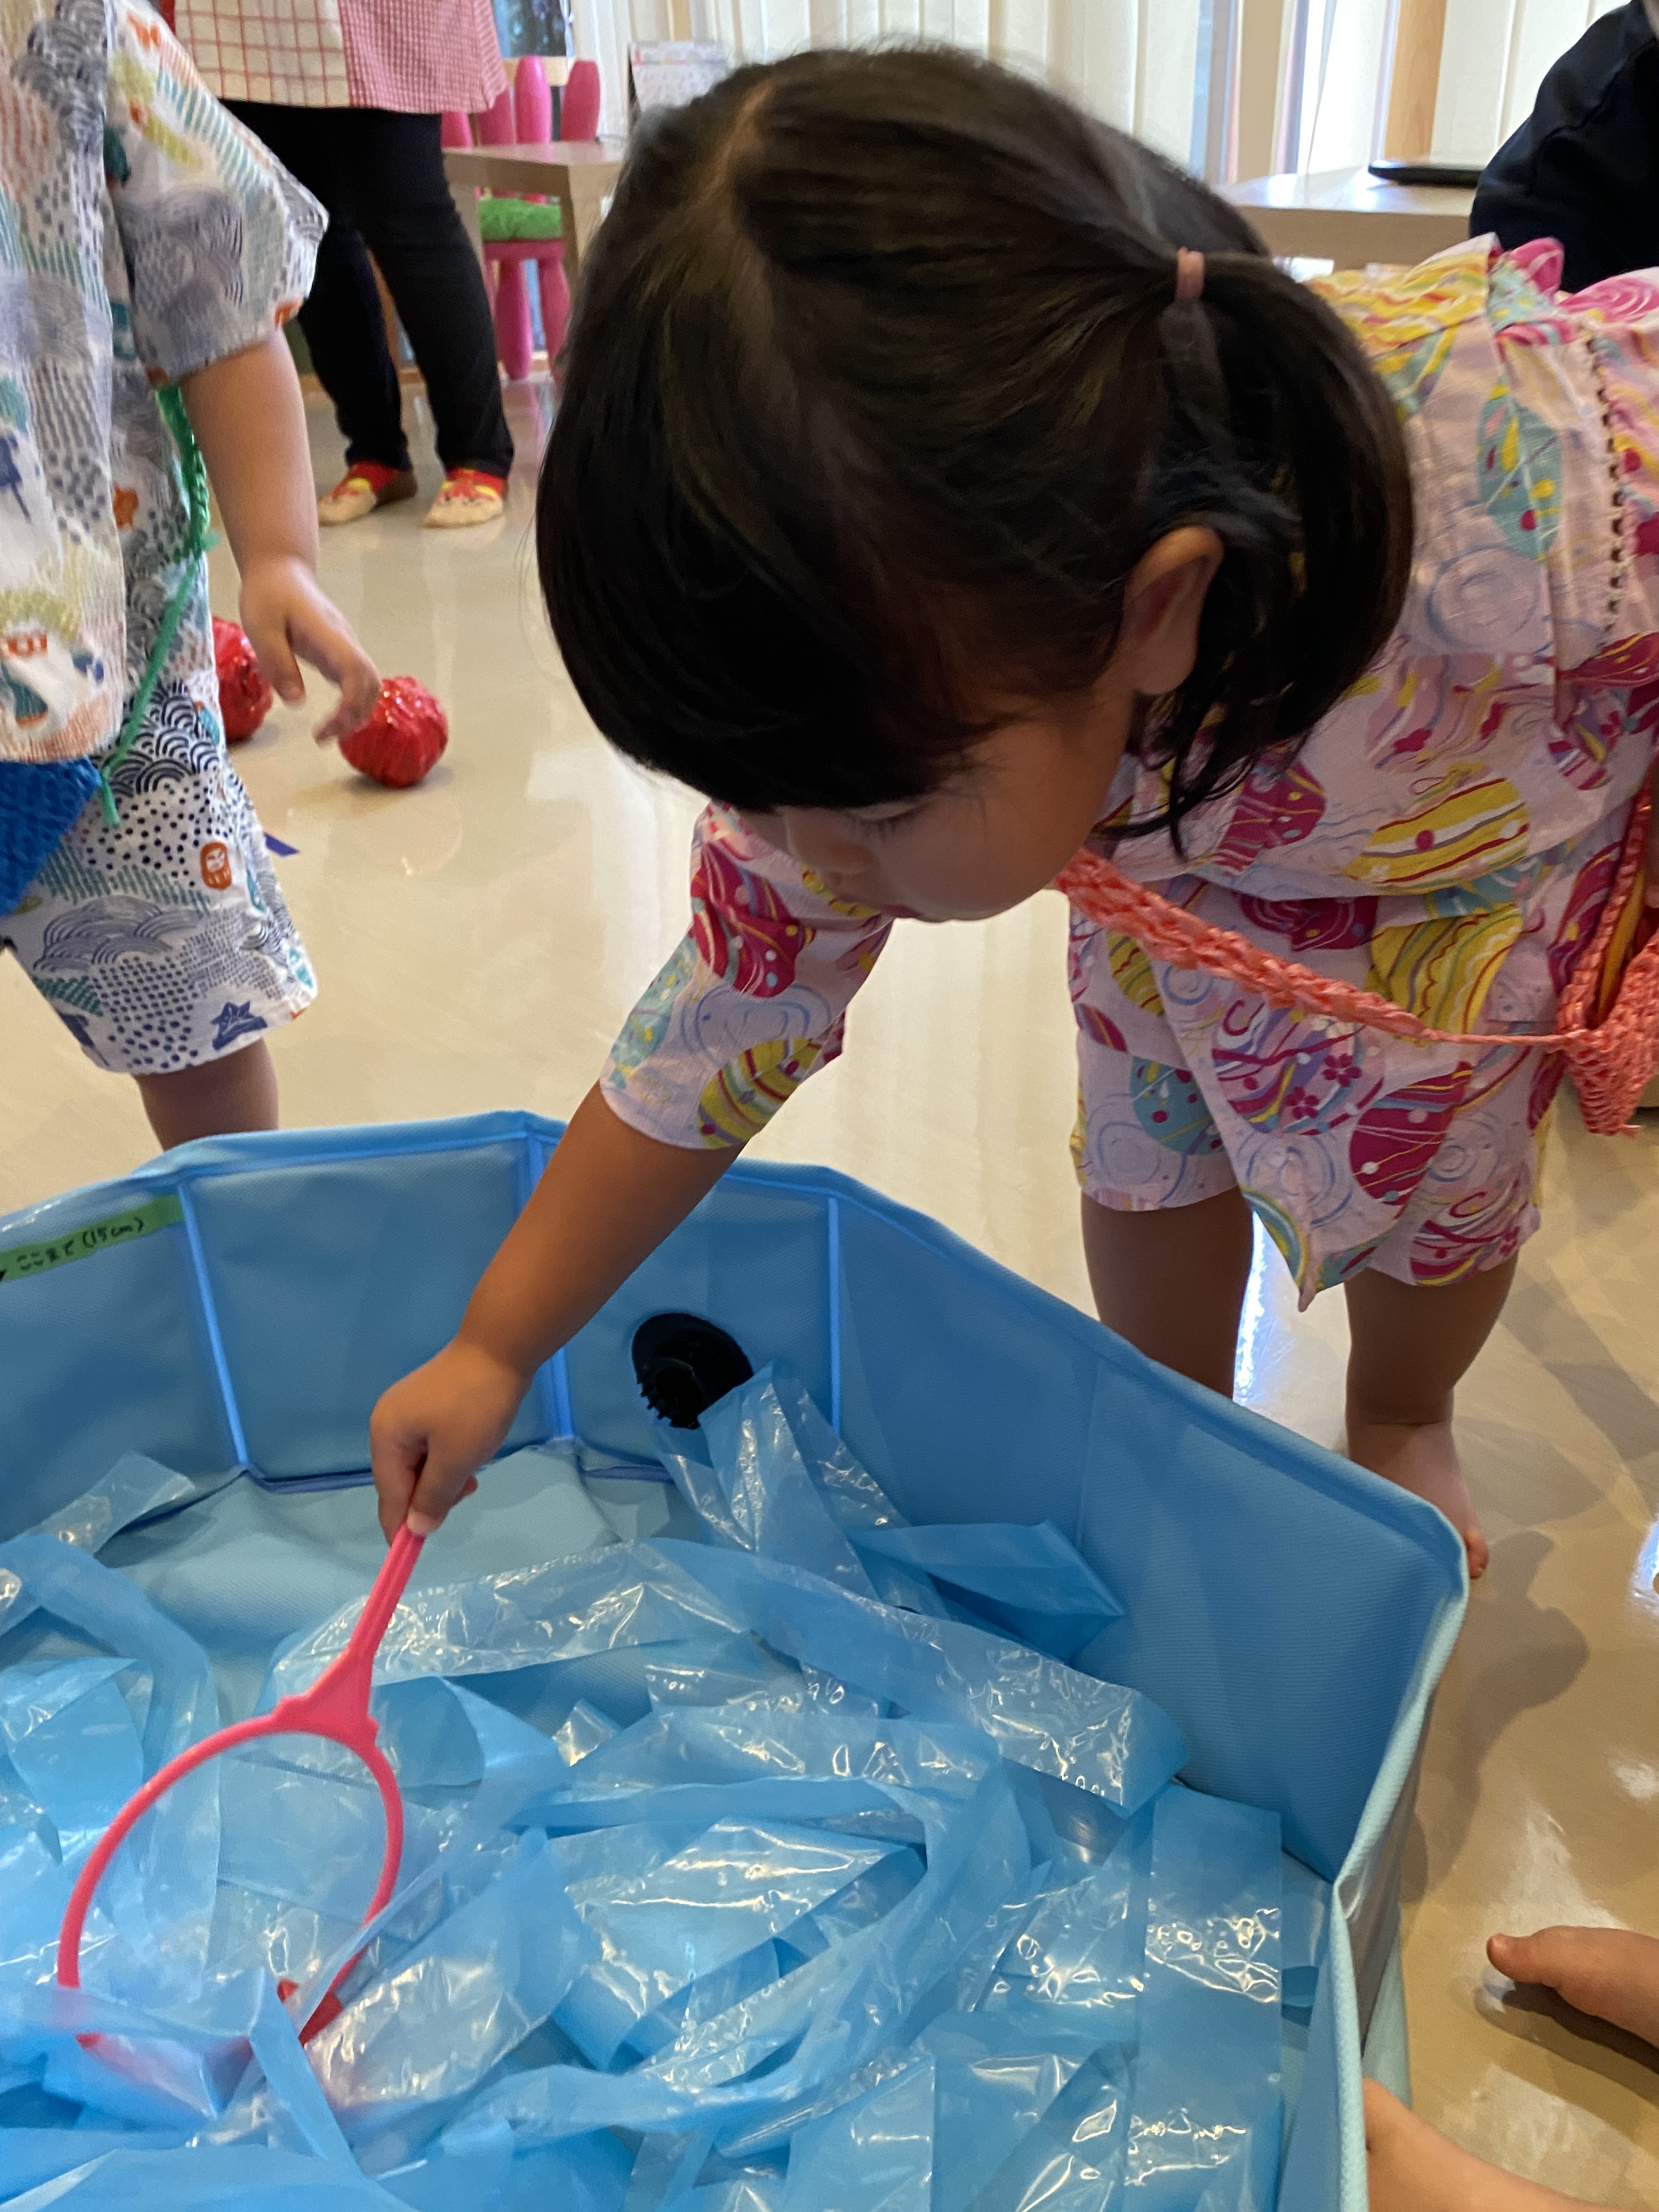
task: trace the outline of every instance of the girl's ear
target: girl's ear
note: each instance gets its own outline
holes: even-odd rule
[[[1133,691],[1152,697],[1176,690],[1190,675],[1197,654],[1198,632],[1206,593],[1223,557],[1223,546],[1216,532],[1206,527],[1188,524],[1167,533],[1142,557],[1131,575],[1126,592],[1117,661]]]

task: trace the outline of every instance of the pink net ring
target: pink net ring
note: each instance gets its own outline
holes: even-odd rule
[[[282,1735],[310,1735],[330,1740],[353,1753],[367,1767],[379,1790],[385,1817],[386,1840],[379,1881],[364,1917],[366,1924],[390,1901],[398,1883],[404,1840],[404,1809],[395,1775],[377,1744],[377,1724],[368,1710],[375,1656],[409,1580],[423,1540],[404,1527],[394,1538],[345,1649],[308,1690],[281,1698],[271,1712],[225,1728],[191,1747],[160,1770],[124,1806],[84,1864],[71,1892],[60,1930],[57,1963],[57,1983],[65,1988],[80,1989],[80,1954],[86,1916],[102,1876],[126,1836],[167,1790],[207,1762],[252,1741]],[[356,1962],[355,1956],[343,1964],[300,2032],[301,2042],[314,2035],[340,2008],[334,1991]],[[295,1985],[285,1982],[278,1985],[284,2000]]]

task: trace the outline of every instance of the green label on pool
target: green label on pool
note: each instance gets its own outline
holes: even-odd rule
[[[0,1249],[0,1283],[40,1273],[74,1261],[83,1259],[183,1222],[183,1210],[178,1196],[169,1194],[68,1231],[58,1238],[37,1243]]]

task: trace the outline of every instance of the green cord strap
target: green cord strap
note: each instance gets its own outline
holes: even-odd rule
[[[188,528],[185,544],[177,557],[184,571],[171,594],[142,678],[112,750],[98,763],[102,816],[107,826],[118,825],[119,817],[110,780],[135,744],[196,583],[196,563],[216,540],[210,526],[210,489],[204,461],[193,434],[181,395],[175,385],[157,391],[158,405],[177,447],[188,507]]]

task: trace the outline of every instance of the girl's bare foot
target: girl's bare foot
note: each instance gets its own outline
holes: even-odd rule
[[[1447,2140],[1372,2081],[1364,2083],[1369,2192],[1371,2212],[1583,2212],[1582,2203],[1492,2167]]]
[[[1512,1281],[1516,1262],[1436,1285],[1407,1282],[1367,1267],[1344,1285],[1352,1333],[1346,1397],[1348,1451],[1353,1461],[1421,1497],[1442,1511],[1463,1538],[1471,1578],[1484,1573],[1490,1556],[1465,1481],[1451,1431],[1455,1390],[1495,1325]]]
[[[1463,1537],[1472,1580],[1483,1574],[1489,1562],[1489,1549],[1477,1518],[1456,1449],[1449,1419],[1418,1425],[1356,1419],[1351,1412],[1347,1438],[1347,1454],[1355,1462],[1413,1492],[1437,1508]]]
[[[1576,2008],[1659,2046],[1659,1938],[1615,1929],[1554,1926],[1525,1938],[1497,1934],[1488,1941],[1487,1954],[1494,1966],[1516,1983],[1549,1987]]]

